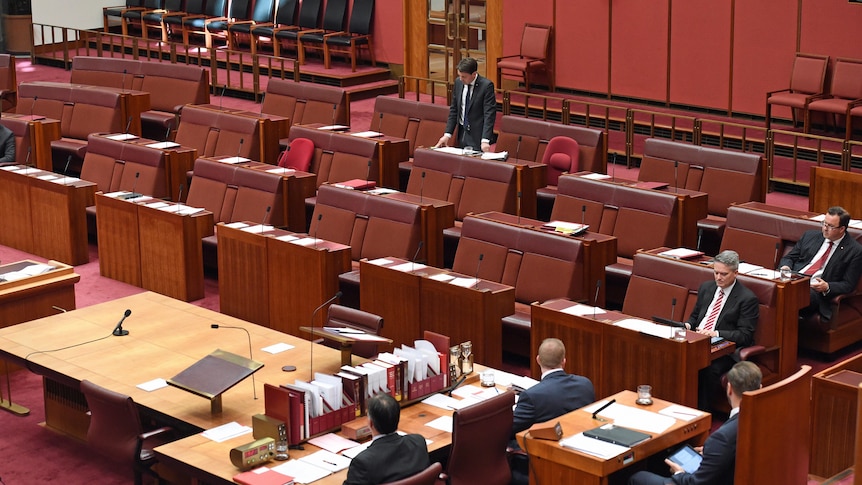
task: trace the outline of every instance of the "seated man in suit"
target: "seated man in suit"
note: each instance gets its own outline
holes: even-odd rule
[[[536,359],[542,372],[540,382],[529,389],[521,391],[514,413],[512,439],[515,434],[528,428],[534,424],[550,420],[594,402],[595,398],[593,384],[585,377],[566,373],[563,368],[566,362],[564,344],[560,339],[548,338],[543,341],[539,347]],[[527,464],[525,459],[512,459],[512,483],[528,483]],[[517,448],[517,443],[513,443],[512,448]]]
[[[6,126],[0,125],[0,165],[10,165],[16,163],[16,140],[13,132],[8,128]]]
[[[704,282],[699,287],[695,306],[685,326],[709,337],[721,337],[736,344],[738,349],[752,345],[757,321],[759,317],[758,300],[754,293],[737,281],[739,257],[735,251],[726,250],[718,254],[714,260],[714,280]],[[709,411],[714,393],[720,386],[721,375],[728,371],[736,360],[734,355],[715,359],[710,366],[702,371],[699,386],[699,398],[698,407]]]
[[[458,77],[455,82],[445,134],[439,140],[435,147],[450,146],[451,139],[457,127],[458,135],[455,145],[462,148],[469,147],[485,152],[489,151],[494,135],[494,128],[497,108],[494,85],[492,81],[478,74],[478,62],[474,59],[469,57],[461,59],[457,66]]]
[[[430,461],[425,438],[417,434],[400,435],[396,432],[400,417],[400,405],[390,394],[378,394],[367,401],[367,413],[372,433],[372,443],[367,449],[359,453],[351,462],[344,485],[374,485],[399,480],[415,474],[430,466]]]
[[[811,276],[810,285],[810,306],[799,312],[804,316],[812,315],[819,312],[822,320],[829,321],[832,317],[831,299],[838,295],[849,293],[855,289],[862,273],[862,246],[846,232],[851,218],[850,214],[841,207],[835,206],[829,208],[824,218],[821,231],[814,230],[806,231],[788,254],[782,258],[779,264],[781,269],[788,269]]]
[[[738,425],[738,414],[743,392],[760,389],[762,376],[758,367],[751,362],[743,361],[734,365],[727,375],[728,383],[725,390],[731,409],[728,420],[706,440],[703,447],[697,450],[704,456],[695,473],[687,473],[678,464],[665,460],[673,475],[669,478],[645,471],[636,472],[629,480],[629,485],[733,485],[734,481],[736,448]]]

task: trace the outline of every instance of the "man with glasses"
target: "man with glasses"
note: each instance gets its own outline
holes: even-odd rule
[[[801,316],[809,316],[819,312],[822,321],[829,321],[832,316],[831,299],[838,295],[848,293],[854,290],[862,273],[862,246],[846,232],[851,216],[843,207],[834,206],[829,208],[824,217],[820,231],[814,230],[806,231],[788,254],[782,258],[779,264],[781,269],[788,269],[811,277],[810,286],[810,306],[800,311]]]

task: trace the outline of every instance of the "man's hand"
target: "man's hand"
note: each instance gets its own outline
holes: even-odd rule
[[[444,147],[445,146],[449,146],[448,143],[451,138],[444,135],[438,141],[434,148]]]
[[[482,142],[481,145],[481,151],[484,152],[489,152],[491,149],[491,147],[489,143],[487,142]]]
[[[811,278],[810,283],[810,287],[814,290],[819,293],[824,293],[828,292],[829,287],[828,283],[823,280],[819,278]]]
[[[675,463],[668,459],[664,460],[671,470],[672,474],[674,474],[684,472],[684,469],[679,465]]]
[[[696,330],[697,333],[711,337],[716,337],[718,336],[718,332],[714,330],[709,330],[699,329],[701,330]]]

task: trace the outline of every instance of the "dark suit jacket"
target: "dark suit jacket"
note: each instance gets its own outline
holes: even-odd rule
[[[811,290],[812,304],[817,306],[821,314],[827,319],[832,318],[831,299],[835,296],[851,292],[855,289],[862,274],[862,247],[851,235],[846,234],[837,244],[830,259],[824,268],[821,278],[829,284],[830,291],[826,296]],[[786,265],[795,271],[799,271],[810,263],[825,239],[821,231],[817,230],[811,230],[805,232],[790,252],[780,260],[779,267]]]
[[[10,164],[16,162],[16,142],[15,137],[12,131],[3,125],[0,125],[0,156],[0,164]]]
[[[520,393],[518,403],[514,411],[513,430],[513,435],[528,428],[534,424],[550,420],[569,412],[592,403],[595,399],[593,384],[585,377],[566,373],[561,370],[549,374],[537,384],[531,388]]]
[[[470,123],[470,131],[462,134],[460,132],[461,128],[458,124],[459,115],[461,111],[464,86],[460,79],[456,79],[453,92],[453,96],[446,128],[446,133],[450,133],[456,137],[454,145],[459,147],[470,146],[476,150],[480,149],[482,139],[489,139],[491,144],[495,141],[493,132],[496,116],[496,101],[493,82],[479,74],[476,79],[472,94],[469,109],[466,115]],[[454,131],[457,127],[459,132]]]
[[[720,336],[730,341],[735,342],[738,348],[746,347],[752,345],[757,321],[759,317],[758,300],[754,293],[737,280],[720,313],[715,326]],[[688,321],[693,330],[702,321],[716,292],[717,285],[714,280],[703,282],[699,287],[695,306]]]
[[[351,462],[344,485],[374,485],[399,480],[415,474],[430,466],[430,462],[425,438],[417,434],[411,434],[403,436],[395,433],[376,439],[368,448],[357,455]]]
[[[698,469],[693,474],[685,473],[678,474],[671,477],[674,483],[678,485],[733,485],[734,481],[736,448],[738,428],[738,413],[728,420],[705,441],[703,449],[703,459]]]

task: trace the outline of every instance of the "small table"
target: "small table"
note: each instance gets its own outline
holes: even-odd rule
[[[299,330],[311,334],[313,339],[315,335],[324,337],[337,342],[341,345],[340,349],[341,353],[341,361],[342,365],[352,365],[352,347],[355,342],[375,342],[392,343],[392,339],[366,333],[362,333],[363,337],[359,338],[351,336],[357,334],[343,333],[328,330],[325,328],[302,326]]]

